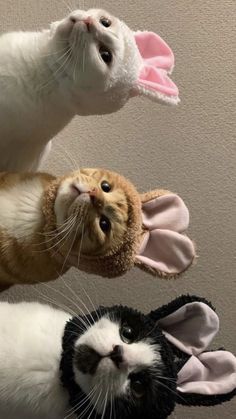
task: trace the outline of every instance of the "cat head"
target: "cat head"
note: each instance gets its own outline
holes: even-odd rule
[[[219,328],[219,320],[210,303],[200,297],[182,296],[169,304],[145,315],[133,309],[121,306],[108,308],[101,308],[86,317],[73,318],[67,325],[63,341],[63,354],[61,366],[64,384],[69,389],[72,407],[77,406],[78,417],[87,410],[93,419],[97,416],[107,419],[118,417],[125,419],[157,418],[166,419],[174,409],[176,403],[190,405],[214,405],[230,399],[236,394],[236,358],[230,353],[223,350],[207,352],[208,347]]]
[[[155,101],[166,103],[175,104],[179,103],[178,89],[168,76],[174,66],[174,56],[167,44],[157,35],[151,32],[133,32],[125,23],[103,10],[91,9],[87,11],[77,10],[71,12],[69,16],[51,25],[52,55],[54,61],[61,70],[54,74],[61,74],[65,72],[72,81],[72,92],[78,109],[78,113],[86,115],[112,113],[123,107],[129,98],[140,95],[145,96]]]
[[[188,211],[181,198],[174,194],[163,190],[156,190],[140,195],[132,184],[126,179],[117,173],[102,169],[82,169],[62,178],[56,192],[54,207],[56,230],[54,225],[50,226],[55,232],[60,249],[66,259],[67,263],[87,272],[109,277],[115,277],[124,273],[132,267],[137,266],[159,276],[168,278],[179,274],[186,270],[192,263],[195,256],[195,250],[192,241],[184,234],[189,222],[189,216]]]

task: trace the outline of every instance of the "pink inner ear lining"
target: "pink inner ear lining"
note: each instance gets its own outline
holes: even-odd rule
[[[170,96],[178,96],[179,92],[179,91],[177,87],[173,81],[169,78],[166,72],[166,71],[152,67],[152,66],[145,65],[142,69],[139,76],[138,81],[138,85],[142,85],[146,87],[147,88],[148,87],[165,95]]]
[[[160,320],[159,324],[167,340],[182,351],[190,355],[196,355],[207,349],[210,344],[217,333],[219,329],[219,319],[216,313],[207,305],[201,302],[195,302],[189,303],[181,307],[173,313]]]
[[[136,32],[135,37],[136,43],[143,61],[143,65],[140,72],[137,82],[137,87],[139,91],[139,94],[145,94],[156,93],[157,99],[172,103],[178,103],[179,99],[178,97],[179,93],[178,89],[174,82],[166,74],[171,72],[174,66],[174,54],[170,48],[160,36],[152,32]]]
[[[184,232],[188,228],[189,224],[189,212],[183,200],[179,196],[175,194],[169,193],[150,200],[142,204],[142,213],[143,225],[149,230],[153,230],[158,228],[172,230],[178,232]]]
[[[187,208],[182,199],[176,194],[169,193],[149,200],[142,204],[142,214],[143,226],[148,230],[144,236],[136,259],[139,263],[157,273],[164,276],[165,274],[174,276],[183,272],[191,265],[195,257],[195,249],[191,240],[186,236],[180,233],[184,232],[188,226],[189,222],[189,213]]]
[[[192,393],[206,395],[228,394],[236,388],[236,359],[234,355],[229,352],[221,350],[217,351],[205,352],[205,351],[219,330],[219,320],[217,314],[204,302],[197,302],[187,303],[172,313],[158,321],[158,325],[168,341],[182,351],[191,356],[178,373],[177,386],[177,390],[182,393]]]
[[[230,393],[232,391],[236,388],[236,359],[234,355],[226,351],[213,351],[211,352],[204,352],[197,357],[193,356],[188,360],[179,373],[177,383],[178,385],[177,390],[183,393],[192,393],[206,395],[217,395]]]
[[[140,54],[143,59],[147,64],[152,65],[161,69],[165,69],[168,72],[172,72],[174,65],[174,55],[171,49],[165,41],[158,35],[152,32],[145,31],[143,32],[137,32],[134,34],[136,43],[139,49]]]
[[[192,264],[195,254],[194,245],[188,237],[173,231],[159,229],[150,232],[146,234],[143,240],[139,255],[136,256],[136,259],[145,265],[157,271],[172,275],[176,275],[183,272]]]

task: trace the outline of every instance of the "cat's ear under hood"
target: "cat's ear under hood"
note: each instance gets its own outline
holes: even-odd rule
[[[146,31],[142,32],[139,31],[134,33],[135,40],[141,57],[141,64],[137,80],[131,92],[130,96],[139,96],[137,95],[145,96],[154,101],[169,104],[178,104],[180,100],[179,97],[179,91],[176,85],[169,77],[174,67],[174,55],[171,49],[161,37],[155,33]]]
[[[158,325],[167,340],[171,345],[175,354],[175,362],[179,357],[179,364],[177,382],[177,392],[178,396],[176,400],[179,404],[194,405],[203,405],[207,406],[219,404],[232,398],[236,393],[236,357],[231,353],[225,350],[208,351],[208,347],[219,330],[219,319],[211,304],[202,298],[187,295],[178,298],[169,304],[151,312],[148,316]]]

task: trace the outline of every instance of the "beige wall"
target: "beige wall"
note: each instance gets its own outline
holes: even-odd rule
[[[236,196],[235,192],[236,124],[236,63],[235,30],[236,0],[92,0],[84,1],[79,6],[102,6],[125,20],[134,29],[147,29],[156,31],[167,40],[175,52],[177,61],[173,77],[180,88],[182,101],[178,108],[161,107],[142,100],[134,100],[117,114],[105,117],[77,118],[59,135],[47,166],[54,173],[62,173],[72,168],[71,162],[66,158],[63,149],[67,149],[78,166],[102,166],[114,169],[130,177],[141,191],[161,186],[177,192],[186,200],[191,212],[191,235],[197,243],[199,257],[197,265],[188,272],[183,279],[167,282],[153,278],[142,272],[134,270],[121,279],[107,280],[88,276],[71,270],[65,278],[67,282],[82,299],[86,299],[83,290],[83,286],[96,304],[125,303],[147,311],[183,293],[199,294],[211,300],[216,307],[221,319],[221,331],[214,345],[223,345],[236,353],[235,323],[236,319],[236,282],[235,278],[236,264]],[[28,29],[47,26],[49,22],[63,16],[66,10],[63,0],[0,0],[0,14],[1,30]],[[219,407],[199,409],[178,408],[173,417],[180,419],[230,418],[235,419],[236,403],[232,402]],[[44,299],[32,287],[16,287],[1,298],[34,299]],[[60,292],[77,302],[60,280],[52,284],[51,297],[59,303],[69,304]],[[41,285],[40,292],[48,294],[48,289]],[[77,1],[65,0],[74,6]]]

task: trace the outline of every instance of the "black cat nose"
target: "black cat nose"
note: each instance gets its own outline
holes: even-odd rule
[[[122,346],[121,345],[117,345],[115,346],[114,346],[113,350],[110,355],[111,360],[112,360],[119,369],[120,365],[123,361],[124,350]]]

